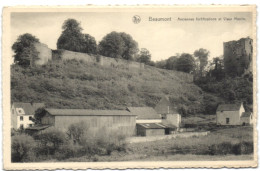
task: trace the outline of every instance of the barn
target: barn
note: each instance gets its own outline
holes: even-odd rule
[[[115,131],[122,134],[131,136],[135,134],[136,120],[136,116],[130,112],[125,110],[98,110],[76,109],[54,109],[46,108],[45,113],[40,122],[44,125],[51,125],[60,130],[66,132],[71,124],[76,124],[82,122],[87,125],[90,131],[95,135],[97,131],[103,129],[107,131]]]

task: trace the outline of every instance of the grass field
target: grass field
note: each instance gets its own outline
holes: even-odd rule
[[[253,160],[253,154],[233,155],[229,154],[221,155],[211,155],[207,154],[207,151],[210,146],[227,142],[231,144],[239,143],[246,140],[246,141],[253,142],[253,127],[234,127],[232,128],[220,128],[216,131],[211,132],[208,136],[202,137],[179,138],[166,140],[160,140],[152,142],[146,142],[130,144],[128,146],[126,152],[114,152],[109,156],[97,156],[87,157],[85,156],[77,158],[71,158],[64,161],[76,161],[80,162],[87,161],[183,161],[192,160],[196,161],[217,160]]]

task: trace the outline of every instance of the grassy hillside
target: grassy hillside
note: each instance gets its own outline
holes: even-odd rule
[[[163,95],[168,95],[173,105],[177,107],[181,113],[188,114],[199,113],[205,110],[205,105],[203,105],[206,96],[208,100],[209,95],[205,96],[202,90],[188,79],[185,74],[181,72],[164,70],[147,66],[143,72],[131,71],[124,69],[119,69],[108,67],[104,67],[97,65],[91,65],[74,60],[59,62],[51,62],[37,68],[22,68],[14,64],[11,68],[11,94],[12,102],[18,101],[25,102],[44,102],[48,107],[65,108],[77,108],[100,109],[123,109],[127,106],[149,106],[154,107]]]

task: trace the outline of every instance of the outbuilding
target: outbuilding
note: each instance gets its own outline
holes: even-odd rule
[[[251,125],[253,122],[253,116],[251,112],[243,112],[241,118],[240,119],[241,125],[245,125],[243,126],[247,125]]]

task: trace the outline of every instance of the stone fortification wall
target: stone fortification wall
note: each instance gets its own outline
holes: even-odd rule
[[[40,60],[36,60],[35,63],[37,65],[42,65],[46,63],[50,60],[52,60],[52,50],[50,48],[49,49],[47,45],[40,43],[35,43],[34,45],[36,49],[39,53],[38,55],[39,59]]]

